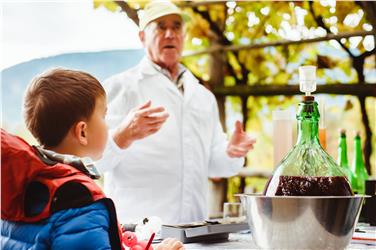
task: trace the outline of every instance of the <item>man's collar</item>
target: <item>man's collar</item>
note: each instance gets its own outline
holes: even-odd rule
[[[169,71],[167,69],[163,68],[157,64],[152,61],[146,55],[141,62],[142,66],[142,72],[143,74],[152,75],[159,73],[161,73],[165,75],[171,80],[171,75]],[[183,65],[179,63],[178,68],[178,76],[180,75],[187,70]]]
[[[187,103],[193,95],[194,92],[196,87],[194,86],[199,85],[199,84],[197,80],[190,71],[186,69],[183,65],[179,64],[179,72],[181,72],[180,69],[185,69],[185,73],[181,76],[185,79],[184,82],[185,82],[184,87],[184,99]],[[150,75],[148,76],[159,74],[162,72],[158,71],[157,67],[154,67],[152,62],[146,55],[142,60],[140,64],[140,73],[144,75]]]

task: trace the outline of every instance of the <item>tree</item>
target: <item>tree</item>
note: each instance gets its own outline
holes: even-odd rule
[[[186,56],[183,62],[201,81],[217,95],[223,123],[225,111],[225,99],[239,105],[245,121],[254,120],[257,111],[266,105],[273,106],[286,105],[294,100],[288,95],[282,97],[269,97],[265,99],[252,98],[252,102],[249,101],[249,96],[227,97],[218,94],[224,89],[233,90],[226,94],[234,95],[251,85],[265,90],[258,95],[269,95],[272,88],[276,88],[282,93],[288,93],[289,85],[297,82],[297,70],[299,65],[308,64],[318,65],[318,83],[328,84],[329,94],[350,84],[357,84],[362,90],[357,95],[360,106],[365,134],[364,155],[368,172],[371,168],[370,156],[372,151],[372,133],[366,108],[366,96],[376,96],[375,86],[367,83],[366,73],[374,70],[376,62],[375,50],[376,2],[330,2],[331,5],[316,1],[263,2],[231,1],[175,1],[192,18],[187,24],[188,28],[185,51],[193,51],[190,56]],[[95,7],[103,6],[112,11],[123,11],[138,25],[137,12],[143,8],[145,1],[95,1]],[[368,60],[371,56],[375,60]]]

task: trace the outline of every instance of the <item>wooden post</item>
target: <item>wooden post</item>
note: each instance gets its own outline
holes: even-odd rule
[[[215,178],[210,180],[210,193],[209,215],[214,216],[218,215],[222,213],[223,205],[227,198],[227,179]],[[209,70],[210,76],[210,80],[209,80],[211,88],[213,88],[216,86],[224,86],[224,68],[226,59],[224,53],[219,51],[210,55],[210,65]],[[220,120],[223,128],[226,132],[225,119],[225,96],[216,96],[217,101],[218,105],[219,113]],[[212,43],[216,43],[215,41]]]
[[[246,130],[246,124],[248,120],[248,111],[247,104],[248,98],[247,96],[243,96],[244,97],[241,97],[242,108],[243,124],[243,128],[245,132]],[[239,193],[243,193],[245,189],[246,185],[245,180],[246,177],[241,177],[240,182],[240,186],[238,191]],[[245,158],[245,167],[247,164],[247,158]]]

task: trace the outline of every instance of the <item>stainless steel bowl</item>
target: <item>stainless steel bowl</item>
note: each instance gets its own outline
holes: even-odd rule
[[[350,243],[360,212],[363,201],[366,196],[304,196],[276,196],[270,197],[258,195],[251,195],[241,194],[240,197],[251,230],[251,234],[255,242],[260,248],[275,249],[343,249]]]

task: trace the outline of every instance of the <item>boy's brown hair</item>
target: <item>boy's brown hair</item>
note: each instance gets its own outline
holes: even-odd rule
[[[70,129],[77,121],[89,119],[94,111],[96,101],[98,97],[105,97],[105,91],[97,79],[87,73],[79,71],[58,68],[50,70],[34,78],[31,82],[26,91],[24,102],[24,111],[25,121],[28,128],[41,145],[47,147],[53,147],[60,144]]]

